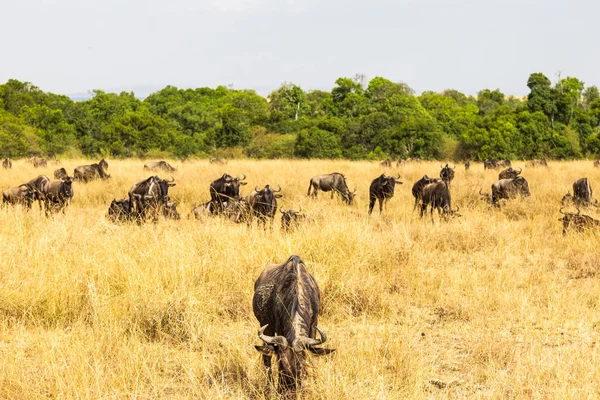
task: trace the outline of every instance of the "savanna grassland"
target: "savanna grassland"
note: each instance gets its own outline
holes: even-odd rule
[[[9,399],[72,398],[172,398],[265,398],[262,362],[254,346],[260,344],[251,304],[255,279],[267,264],[284,262],[292,253],[301,256],[321,288],[322,309],[319,325],[329,336],[325,347],[338,349],[332,356],[311,359],[310,376],[301,397],[320,399],[475,398],[598,398],[600,394],[600,258],[597,232],[562,235],[558,202],[577,178],[586,177],[600,191],[600,172],[588,161],[550,163],[550,168],[523,168],[533,196],[511,202],[496,210],[479,200],[479,189],[488,192],[499,171],[484,171],[482,164],[474,164],[469,172],[459,165],[450,191],[463,216],[446,223],[419,218],[413,210],[412,184],[424,174],[438,176],[440,163],[415,163],[386,171],[391,174],[400,173],[403,181],[383,215],[367,215],[369,182],[384,171],[379,163],[339,161],[232,161],[221,167],[202,161],[176,165],[176,186],[170,190],[183,219],[143,225],[114,225],[103,217],[112,199],[124,197],[132,184],[147,177],[140,160],[109,161],[110,182],[74,183],[74,198],[66,212],[47,219],[35,206],[30,212],[4,207],[0,209],[0,397]],[[286,235],[280,231],[279,215],[272,232],[212,217],[198,221],[187,217],[193,206],[209,199],[208,184],[224,173],[247,175],[248,184],[240,192],[247,195],[255,185],[282,185],[284,197],[278,202],[283,209],[300,207],[315,220]],[[350,207],[322,192],[317,200],[306,197],[311,176],[336,171],[346,174],[350,188],[357,188],[357,201]],[[16,186],[42,173],[51,177],[56,166],[40,169],[16,160],[11,171],[0,170],[0,188]],[[67,171],[90,160],[64,160]],[[592,209],[583,212],[596,217],[600,214]]]

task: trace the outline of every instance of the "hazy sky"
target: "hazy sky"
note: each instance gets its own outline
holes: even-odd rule
[[[543,72],[554,81],[558,70],[565,76],[576,76],[590,85],[600,85],[600,52],[596,43],[600,3],[591,0],[189,0],[0,0],[0,83],[12,78],[31,82],[46,91],[67,94],[82,93],[96,88],[110,91],[133,90],[137,93],[153,91],[169,84],[181,87],[231,85],[235,88],[252,88],[264,95],[285,81],[297,83],[305,89],[331,89],[338,77],[363,73],[369,79],[376,76],[405,82],[417,91],[453,88],[472,95],[482,88],[500,89],[507,94],[527,94],[526,80],[531,72]]]

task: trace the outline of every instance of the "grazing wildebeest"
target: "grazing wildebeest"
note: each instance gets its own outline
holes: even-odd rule
[[[11,169],[12,167],[12,161],[8,158],[4,158],[2,162],[2,167],[5,169]]]
[[[442,168],[440,172],[440,176],[441,180],[445,182],[449,185],[453,179],[455,175],[455,166],[453,167],[449,167],[447,163],[445,166],[439,166]]]
[[[319,189],[325,192],[331,191],[331,198],[333,198],[334,193],[338,193],[348,205],[352,205],[356,190],[350,192],[344,175],[336,172],[330,174],[315,176],[310,180],[307,196],[311,196],[311,189],[314,189],[312,194],[315,198]]]
[[[177,171],[177,169],[173,167],[165,161],[159,161],[155,162],[150,162],[145,164],[144,166],[144,170],[160,170],[168,172],[172,172]]]
[[[279,209],[282,215],[281,220],[281,229],[287,232],[298,226],[302,220],[306,218],[306,214],[302,213],[301,207],[299,212],[292,209],[287,210]]]
[[[526,164],[527,167],[534,167],[541,166],[548,167],[548,165],[546,159],[532,159],[534,160],[529,160]]]
[[[439,180],[436,178],[431,178],[426,175],[425,175],[413,185],[412,190],[412,195],[414,196],[415,200],[413,211],[415,210],[420,199],[421,201],[423,188],[427,185],[434,182],[436,182]]]
[[[570,202],[573,202],[576,206],[583,207],[588,206],[593,204],[592,199],[593,192],[590,184],[587,178],[582,178],[573,183],[573,195],[569,192],[565,195],[561,201],[562,205],[566,205]]]
[[[381,166],[386,168],[390,168],[392,166],[392,162],[391,159],[388,158],[380,163]]]
[[[219,178],[213,181],[210,185],[210,189],[211,201],[215,203],[216,209],[216,213],[220,213],[225,209],[227,202],[233,199],[239,199],[239,187],[248,183],[243,181],[247,178],[244,173],[242,178],[230,176],[226,173]]]
[[[179,220],[180,219],[180,215],[177,211],[176,207],[176,203],[172,201],[167,201],[163,209],[163,216],[166,218],[170,219]]]
[[[218,158],[211,158],[209,161],[209,163],[213,164],[217,164],[222,165],[227,164],[227,160]]]
[[[576,232],[582,232],[586,229],[591,228],[596,228],[600,227],[600,221],[586,215],[580,215],[580,210],[581,209],[577,208],[578,212],[577,214],[571,213],[564,213],[562,207],[559,212],[564,215],[564,217],[557,219],[563,223],[563,236],[571,226]]]
[[[496,163],[496,167],[499,168],[504,168],[511,167],[511,161],[507,159],[505,160],[497,160]]]
[[[278,392],[282,393],[300,391],[305,374],[306,350],[318,356],[328,354],[336,350],[315,347],[326,342],[327,336],[318,326],[318,317],[320,306],[320,290],[314,278],[308,271],[304,263],[299,256],[293,255],[282,264],[267,265],[254,284],[253,311],[261,327],[257,334],[265,344],[254,347],[261,353],[269,384],[274,384],[271,364],[272,356],[276,356],[278,368]],[[316,338],[318,332],[320,339]]]
[[[484,170],[489,169],[494,169],[498,168],[498,164],[497,160],[491,158],[483,161],[484,166]]]
[[[404,184],[400,180],[400,174],[397,178],[384,176],[386,174],[382,174],[373,180],[370,186],[369,191],[369,196],[370,200],[369,205],[369,210],[368,212],[370,216],[373,209],[376,201],[379,201],[380,214],[382,213],[383,207],[386,202],[394,196],[395,184]]]
[[[121,199],[119,200],[113,199],[109,207],[106,217],[113,222],[122,222],[129,221],[132,219],[130,203],[129,199]]]
[[[593,166],[596,168],[600,167],[600,160],[596,160],[593,162]]]
[[[530,196],[530,193],[528,183],[524,177],[519,176],[513,179],[503,179],[496,182],[492,185],[492,200],[493,204],[497,204],[500,199],[510,199],[516,197],[518,194],[522,197],[526,197]]]
[[[462,215],[458,214],[459,208],[456,210],[452,210],[451,203],[451,197],[447,182],[443,181],[439,181],[428,184],[423,188],[421,202],[420,215],[422,218],[428,206],[432,207],[430,213],[433,222],[433,213],[434,209],[438,209],[438,215],[446,220],[447,220],[451,217],[459,217]]]
[[[57,179],[62,179],[67,177],[68,175],[67,170],[66,172],[65,168],[61,168],[54,171],[54,177]]]
[[[521,167],[519,171],[514,170],[511,166],[499,173],[499,179],[513,179],[520,175],[522,171]]]
[[[74,179],[67,177],[60,180],[48,182],[44,187],[43,191],[46,214],[53,211],[61,211],[64,213],[66,207],[70,202],[73,196],[72,183]]]
[[[26,184],[23,184],[18,187],[10,188],[2,192],[3,200],[3,204],[8,204],[15,205],[19,204],[24,206],[29,210],[35,198],[35,189],[30,186]]]
[[[108,168],[108,164],[103,158],[99,163],[95,164],[81,166],[74,168],[74,176],[76,180],[80,181],[85,183],[99,178],[104,180],[105,179],[109,179],[111,176],[104,171]]]
[[[169,200],[168,192],[169,188],[176,185],[172,176],[170,180],[162,179],[157,176],[150,176],[150,177],[133,185],[128,193],[132,214],[136,218],[144,218],[148,215],[148,211],[153,211],[153,218],[157,219],[158,215]]]
[[[272,226],[277,209],[277,199],[283,196],[278,192],[281,192],[281,187],[277,190],[273,190],[268,184],[262,189],[260,190],[256,187],[250,195],[245,198],[245,200],[249,207],[250,212],[250,216],[256,217],[258,221],[264,224],[269,220]]]
[[[465,170],[469,170],[471,165],[470,161],[466,161],[464,165],[465,166]]]
[[[42,203],[45,203],[45,187],[50,181],[49,177],[41,175],[25,183],[34,189],[34,200],[38,202],[40,210],[42,210]]]
[[[33,164],[34,167],[46,167],[47,165],[47,160],[43,158],[39,157],[35,156],[37,157],[33,157],[30,159]]]

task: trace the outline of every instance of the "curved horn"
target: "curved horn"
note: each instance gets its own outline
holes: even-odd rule
[[[280,185],[278,184],[279,189],[277,190],[273,190],[273,192],[281,192],[282,189]]]
[[[256,185],[254,190],[257,192],[259,192],[258,188]]]
[[[561,207],[559,211],[561,214],[565,215],[567,214],[563,212],[563,207]]]
[[[171,176],[171,179],[169,180],[166,181],[168,182],[174,182],[175,179]]]
[[[288,346],[288,344],[287,339],[283,336],[273,336],[275,337],[265,335],[263,331],[267,328],[268,324],[265,325],[259,329],[258,334],[259,338],[268,344],[277,345]]]
[[[519,175],[520,173],[521,175],[522,169],[521,167],[518,173]]]
[[[455,212],[459,212],[460,209],[458,205],[457,204],[457,208]]]
[[[397,178],[394,178],[400,180],[401,178],[400,174],[398,174]]]
[[[283,214],[284,214],[288,211],[283,211],[285,210],[281,208],[278,210]]]
[[[439,166],[441,167],[439,168],[444,169],[444,166],[442,165]]]
[[[302,346],[302,348],[305,348],[311,346],[316,346],[322,344],[326,341],[327,338],[324,332],[317,327],[315,327],[320,336],[320,339],[314,339],[303,336],[299,336],[297,340]]]
[[[246,179],[246,175],[245,174],[241,174],[243,175],[243,178],[238,178],[239,181],[244,181]]]
[[[482,190],[480,187],[479,195],[483,195]]]
[[[452,167],[450,168],[454,170],[456,167],[456,165],[455,165]]]

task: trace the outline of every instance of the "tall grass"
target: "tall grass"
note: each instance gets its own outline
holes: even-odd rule
[[[252,345],[260,344],[251,305],[254,281],[266,264],[283,262],[293,253],[301,256],[321,287],[322,311],[319,324],[329,337],[327,346],[338,349],[332,356],[311,360],[311,371],[303,397],[320,399],[423,398],[597,398],[600,394],[600,313],[600,257],[597,232],[562,235],[558,202],[578,177],[589,177],[593,187],[600,186],[600,173],[587,162],[551,163],[549,168],[523,169],[533,194],[529,199],[509,201],[502,209],[491,209],[479,200],[478,189],[489,192],[498,171],[484,171],[480,163],[467,172],[459,166],[450,192],[463,217],[446,223],[421,218],[413,211],[412,184],[424,174],[438,176],[440,163],[416,163],[388,170],[390,174],[400,173],[404,182],[382,215],[367,216],[369,182],[384,171],[377,163],[337,161],[233,161],[222,167],[202,161],[179,165],[171,192],[184,219],[139,225],[111,225],[104,216],[112,198],[124,197],[132,184],[150,175],[142,169],[143,161],[109,161],[110,182],[74,183],[75,197],[65,213],[46,218],[35,206],[29,213],[17,208],[0,208],[0,397],[14,399],[67,398],[266,398],[261,358]],[[209,217],[198,221],[187,217],[194,204],[209,200],[208,184],[224,173],[247,175],[248,186],[242,187],[242,195],[266,184],[283,186],[281,208],[302,208],[315,220],[286,235],[280,231],[278,218],[272,231]],[[350,188],[357,188],[356,204],[350,207],[322,192],[316,200],[305,196],[311,176],[335,171],[346,174]],[[54,167],[36,169],[23,161],[16,161],[11,171],[0,170],[0,188],[18,185],[42,173],[51,176]],[[63,164],[67,171],[90,160],[72,160]],[[597,217],[595,208],[584,212]]]

